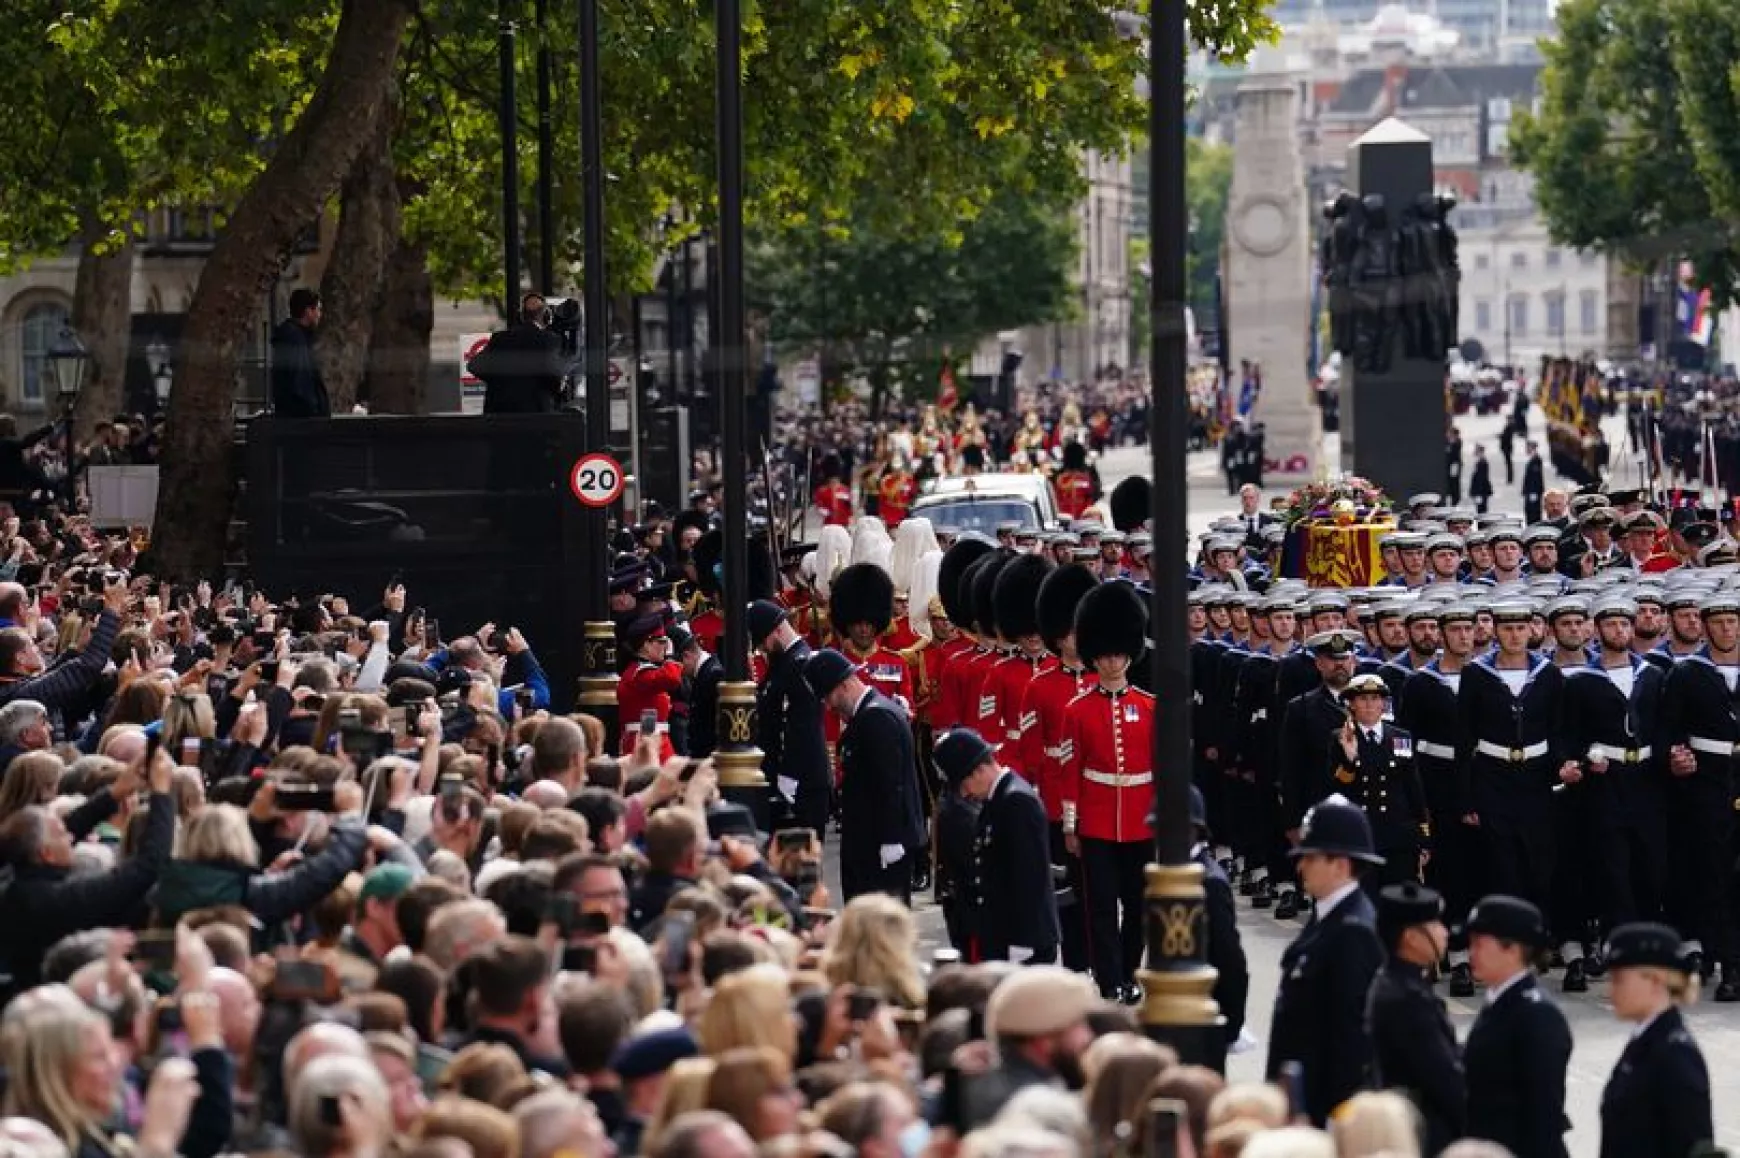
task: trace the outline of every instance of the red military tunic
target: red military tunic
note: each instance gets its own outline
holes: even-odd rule
[[[814,505],[825,512],[825,524],[845,527],[850,525],[853,511],[851,489],[843,483],[834,482],[825,484],[817,488],[814,494]]]
[[[1153,839],[1147,822],[1154,795],[1152,752],[1155,697],[1130,685],[1115,693],[1097,686],[1074,699],[1066,709],[1061,757],[1063,822],[1081,838],[1118,842],[1149,841]]]
[[[977,651],[967,662],[964,709],[961,725],[975,730],[995,749],[1003,739],[996,690],[997,668],[1013,654],[1009,649],[999,646]]]
[[[1094,501],[1092,476],[1087,471],[1065,470],[1054,477],[1053,484],[1056,505],[1060,516],[1072,519],[1079,518]]]
[[[722,614],[716,609],[709,605],[691,620],[689,627],[691,633],[706,651],[715,655],[720,654],[721,642],[725,629],[725,625]]]
[[[901,617],[896,619],[887,632],[882,635],[880,643],[887,649],[898,652],[907,652],[924,641],[912,627],[909,618]]]
[[[683,678],[683,667],[673,661],[656,664],[637,659],[621,677],[617,692],[622,754],[631,754],[638,738],[642,713],[650,710],[656,713],[662,735],[661,759],[674,755],[668,733],[672,694],[680,690]]]
[[[860,668],[860,677],[869,685],[890,698],[901,698],[910,712],[915,699],[910,669],[903,655],[880,643],[868,652],[860,652],[848,642],[842,646],[842,652],[852,663]]]
[[[907,515],[918,493],[918,485],[915,477],[908,471],[891,471],[884,474],[878,484],[878,514],[890,532],[898,527]]]
[[[1070,669],[1060,661],[1043,672],[1030,684],[1024,702],[1024,714],[1033,718],[1032,726],[1023,728],[1021,738],[1022,764],[1024,774],[1038,791],[1050,822],[1061,822],[1063,813],[1062,762],[1066,710],[1076,698],[1096,686],[1097,678],[1092,670],[1084,668]]]
[[[933,641],[920,639],[917,645],[901,652],[910,672],[914,692],[913,713],[916,721],[937,731],[943,730],[937,719],[940,697],[942,676],[947,664],[946,644],[938,644]]]
[[[939,733],[960,726],[963,721],[961,686],[964,675],[961,667],[974,652],[977,646],[966,636],[959,635],[940,646],[940,662],[937,675],[938,681],[937,699],[932,712],[932,724]]]
[[[991,741],[998,749],[998,759],[1001,764],[1033,782],[1033,778],[1024,759],[1021,744],[1022,737],[1030,722],[1023,706],[1029,688],[1040,675],[1055,666],[1057,660],[1047,652],[1032,657],[1018,651],[994,667],[987,681],[985,693],[993,697],[999,740]]]

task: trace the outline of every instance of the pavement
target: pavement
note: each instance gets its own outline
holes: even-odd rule
[[[1573,1158],[1594,1157],[1599,1152],[1601,1096],[1607,1080],[1629,1037],[1629,1027],[1613,1018],[1606,980],[1595,980],[1586,994],[1567,996],[1558,993],[1560,973],[1547,976],[1543,983],[1564,1009],[1573,1031],[1574,1048],[1567,1080],[1567,1113],[1573,1125],[1566,1142]],[[1299,921],[1282,922],[1241,902],[1240,929],[1252,979],[1246,1024],[1258,1044],[1229,1058],[1228,1077],[1232,1082],[1262,1080],[1281,953],[1302,927]],[[1688,1011],[1688,1020],[1703,1050],[1713,1080],[1717,1144],[1740,1154],[1740,1108],[1726,1102],[1740,1087],[1740,1019],[1740,1007],[1718,1006],[1708,1000]],[[1213,519],[1237,511],[1237,497],[1227,495],[1216,451],[1192,453],[1187,462],[1190,533],[1201,533]],[[1503,418],[1468,415],[1457,420],[1465,447],[1465,485],[1476,443],[1485,445],[1493,465],[1494,509],[1521,511],[1519,488],[1505,483],[1497,444]],[[1127,475],[1149,473],[1147,448],[1124,448],[1107,452],[1098,460],[1102,481],[1108,491]],[[947,943],[940,912],[927,898],[915,898],[923,958]],[[1446,1001],[1452,1020],[1463,1037],[1481,1005],[1479,998]],[[1623,419],[1608,419],[1609,445],[1624,446]],[[1326,435],[1326,462],[1339,462],[1339,437]],[[1531,432],[1539,438],[1545,430],[1537,407],[1530,410]],[[1516,450],[1516,477],[1519,482],[1525,457],[1519,440]],[[1630,465],[1615,467],[1620,480],[1630,481]],[[1265,491],[1265,499],[1288,492],[1274,486]],[[830,882],[837,882],[837,869],[830,865]],[[1548,462],[1548,486],[1556,479]]]

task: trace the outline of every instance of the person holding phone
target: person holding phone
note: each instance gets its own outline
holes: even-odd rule
[[[670,659],[670,642],[662,615],[653,614],[639,617],[628,628],[624,637],[633,660],[620,679],[617,691],[619,719],[621,723],[621,755],[633,755],[637,738],[647,726],[660,733],[660,761],[667,760],[675,754],[668,734],[672,697],[681,690],[684,675],[682,666]]]
[[[969,799],[982,802],[974,844],[973,875],[968,884],[971,898],[974,960],[1006,960],[1015,964],[1052,963],[1057,957],[1060,933],[1049,851],[1049,834],[1044,808],[1032,786],[1000,764],[990,744],[971,728],[958,728],[945,734],[936,745],[934,760],[944,779]]]

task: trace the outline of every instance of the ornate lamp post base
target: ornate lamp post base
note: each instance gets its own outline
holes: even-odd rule
[[[755,684],[747,681],[728,681],[721,684],[719,708],[719,746],[714,755],[719,774],[721,793],[728,801],[746,806],[754,816],[758,829],[767,833],[771,820],[771,803],[768,783],[761,769],[764,754],[755,744],[757,713]]]
[[[578,706],[580,711],[600,720],[605,725],[606,738],[606,755],[614,753],[620,736],[617,696],[618,677],[615,626],[609,622],[587,621],[583,629],[582,672],[579,682]]]
[[[1219,973],[1206,963],[1208,931],[1202,865],[1192,862],[1172,865],[1148,864],[1145,873],[1147,967],[1137,974],[1146,996],[1140,1014],[1148,1036],[1175,1049],[1184,1063],[1203,1065],[1224,1074],[1227,1051],[1225,1020],[1212,994]]]

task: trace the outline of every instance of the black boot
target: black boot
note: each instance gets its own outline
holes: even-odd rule
[[[1274,909],[1274,915],[1277,919],[1286,920],[1294,918],[1301,910],[1300,895],[1295,891],[1287,891],[1281,895]]]
[[[1469,965],[1465,962],[1453,965],[1450,973],[1449,994],[1453,997],[1471,997],[1474,993],[1474,985]]]
[[[1237,887],[1239,895],[1246,897],[1250,897],[1256,894],[1258,886],[1251,871],[1248,870],[1240,875]]]
[[[1574,959],[1566,963],[1566,971],[1562,983],[1562,991],[1566,994],[1587,992],[1589,987],[1582,959]]]
[[[1276,890],[1272,881],[1266,879],[1257,883],[1251,899],[1252,907],[1259,910],[1265,910],[1270,908],[1274,905],[1276,898]]]
[[[1740,1002],[1740,969],[1732,964],[1724,964],[1721,971],[1721,979],[1715,990],[1714,1000],[1719,1003],[1727,1003]]]

